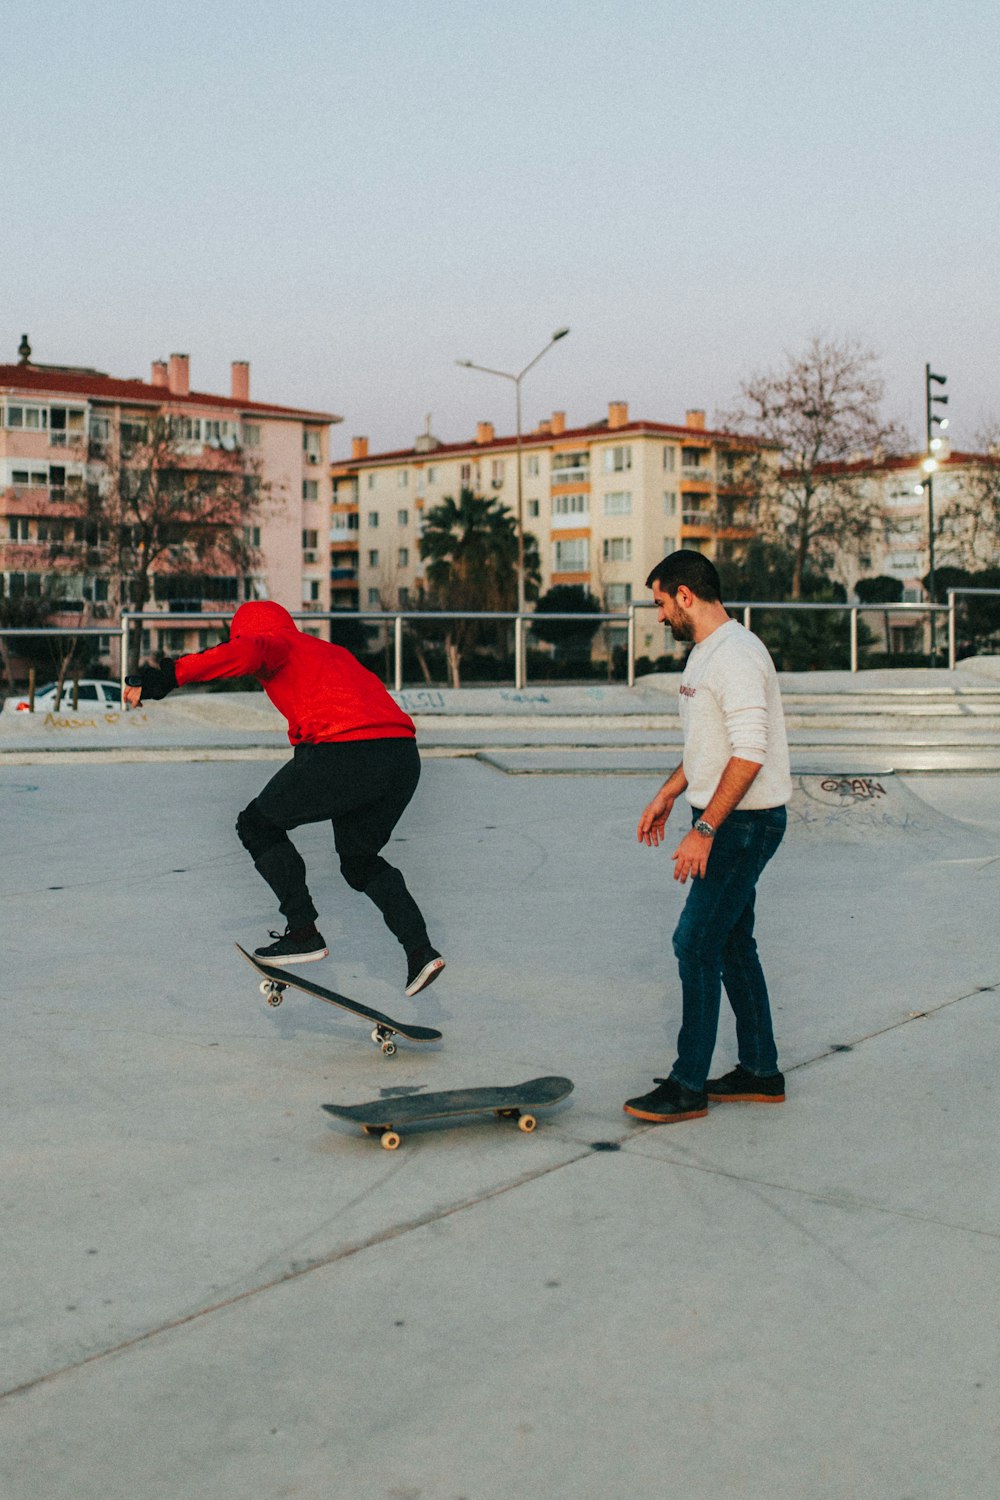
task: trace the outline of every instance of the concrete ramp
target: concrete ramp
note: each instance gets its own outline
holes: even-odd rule
[[[867,845],[873,849],[884,847],[947,845],[958,855],[981,853],[990,842],[983,831],[936,810],[894,773],[857,774],[806,772],[793,775],[793,796],[788,808],[788,835],[798,840],[811,839],[824,843]]]

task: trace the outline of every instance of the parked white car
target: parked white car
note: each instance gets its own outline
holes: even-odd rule
[[[78,686],[78,712],[121,710],[121,691],[119,682],[97,679],[81,679]],[[49,683],[36,689],[34,702],[35,712],[52,712],[55,707],[56,683]],[[4,711],[29,712],[29,702],[27,693],[16,697],[7,698],[4,705]],[[60,704],[60,713],[73,712],[73,682],[67,680],[64,684]]]

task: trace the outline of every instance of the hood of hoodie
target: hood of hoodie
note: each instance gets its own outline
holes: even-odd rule
[[[250,601],[240,606],[233,617],[230,629],[230,639],[236,639],[247,636],[261,636],[284,632],[298,632],[298,628],[288,611],[283,606],[272,601]]]

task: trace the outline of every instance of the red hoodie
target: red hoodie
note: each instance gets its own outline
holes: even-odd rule
[[[275,602],[263,601],[243,604],[234,614],[228,643],[180,658],[174,663],[178,686],[230,677],[253,676],[260,680],[269,699],[288,721],[291,744],[355,740],[416,737],[412,719],[400,709],[380,681],[347,650],[299,631],[289,612]]]

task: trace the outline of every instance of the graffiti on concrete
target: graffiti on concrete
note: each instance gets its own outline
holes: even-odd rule
[[[820,789],[825,792],[838,794],[842,798],[858,801],[872,801],[886,796],[886,791],[883,784],[868,777],[827,777],[820,782]]]
[[[405,712],[411,714],[443,709],[446,701],[444,695],[440,690],[424,689],[419,689],[394,694],[395,700]]]

